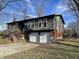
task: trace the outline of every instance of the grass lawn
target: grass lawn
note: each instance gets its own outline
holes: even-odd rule
[[[6,39],[0,38],[0,44],[6,44],[10,43],[10,41]]]
[[[68,39],[64,40],[66,39],[62,40],[57,40],[56,42],[67,45],[75,46],[79,47],[79,38],[75,40],[73,37],[73,39],[71,38],[72,39]]]
[[[79,59],[79,47],[70,46],[61,44],[54,43],[50,45],[41,45],[38,47],[25,51],[12,55],[4,57],[3,59]]]
[[[79,46],[79,43],[74,42],[64,41],[58,41],[58,43],[65,44],[76,46]]]

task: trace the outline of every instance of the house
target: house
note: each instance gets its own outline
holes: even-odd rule
[[[7,23],[9,31],[11,31],[11,32],[15,30],[16,30],[15,27],[22,32],[24,32],[24,35],[25,39],[31,42],[45,43],[49,43],[53,41],[51,40],[62,39],[63,37],[63,31],[65,22],[64,21],[62,15],[58,15],[54,14],[52,15],[44,16],[30,19],[23,20],[19,21],[15,21],[13,22]]]

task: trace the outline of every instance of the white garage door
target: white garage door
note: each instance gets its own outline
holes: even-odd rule
[[[31,33],[29,36],[30,43],[31,42],[38,42],[39,38],[39,37],[38,33]]]
[[[41,33],[40,36],[40,43],[50,43],[51,41],[51,37],[50,32],[46,32],[48,33],[45,32],[43,33]]]

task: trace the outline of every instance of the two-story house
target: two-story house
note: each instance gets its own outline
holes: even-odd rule
[[[65,22],[64,21],[62,15],[58,15],[54,14],[52,15],[44,16],[35,18],[29,19],[18,21],[8,23],[7,22],[9,31],[14,31],[16,26],[18,30],[19,28],[19,30],[24,32],[24,36],[26,37],[30,37],[26,40],[29,40],[31,42],[46,43],[52,42],[52,40],[57,39],[62,39],[63,37],[63,31]]]

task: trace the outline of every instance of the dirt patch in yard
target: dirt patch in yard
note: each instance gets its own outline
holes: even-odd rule
[[[26,50],[16,54],[4,57],[3,59],[79,59],[79,48],[71,46],[59,44],[54,44],[56,43],[50,45],[46,44],[47,45],[43,44],[45,45],[41,45],[32,49]]]
[[[36,47],[40,45],[37,44],[29,43],[16,43],[12,44],[0,45],[0,59],[4,57],[5,56],[11,55],[16,53],[21,52],[25,50],[28,50]]]

